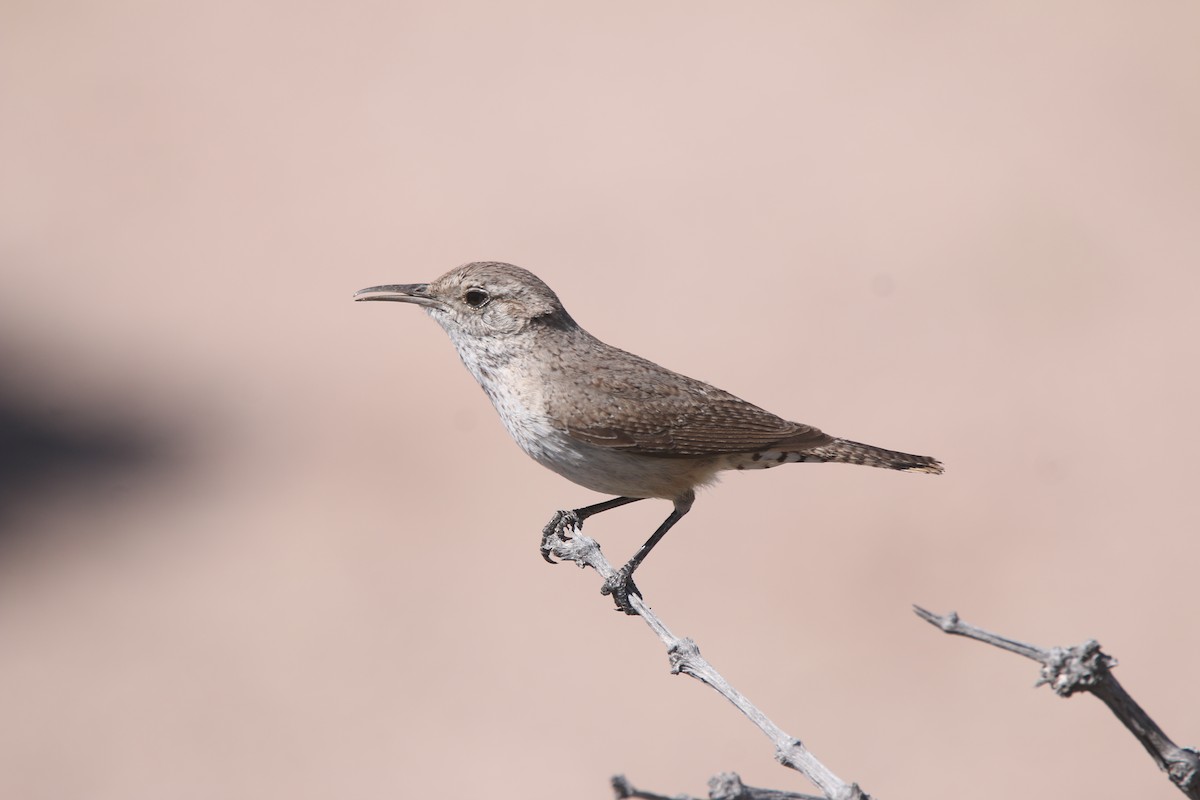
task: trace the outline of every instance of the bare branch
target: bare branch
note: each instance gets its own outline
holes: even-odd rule
[[[815,784],[828,800],[871,800],[856,784],[843,781],[811,754],[800,741],[782,730],[744,696],[729,684],[701,654],[695,642],[690,639],[676,637],[637,595],[631,594],[629,598],[631,605],[667,648],[672,673],[689,675],[710,686],[732,703],[768,736],[775,747],[775,758],[782,764],[798,771]],[[557,541],[552,553],[562,559],[572,561],[581,567],[590,566],[606,581],[615,576],[617,572],[601,553],[599,546],[594,540],[577,531],[568,539]]]
[[[1117,665],[1116,660],[1101,651],[1098,641],[1090,640],[1071,648],[1056,647],[1047,649],[1005,638],[961,621],[955,612],[941,616],[914,605],[917,615],[949,634],[966,636],[1024,656],[1043,665],[1037,685],[1048,684],[1059,696],[1068,697],[1078,691],[1088,692],[1101,699],[1138,740],[1175,785],[1189,798],[1200,800],[1200,754],[1195,749],[1178,747],[1131,697],[1112,674],[1111,668]]]
[[[709,800],[822,800],[822,798],[812,795],[746,786],[736,773],[721,773],[709,779]],[[632,798],[639,800],[699,800],[689,795],[666,796],[636,789],[625,776],[620,775],[612,777],[612,787],[617,800]]]
[[[742,782],[740,776],[735,773],[722,773],[710,778],[708,783],[710,800],[821,800],[818,796],[747,786]]]
[[[669,796],[636,789],[624,775],[612,776],[611,783],[616,800],[626,800],[630,799],[641,800],[699,800],[691,795],[681,795]]]

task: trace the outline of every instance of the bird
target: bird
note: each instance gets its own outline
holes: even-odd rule
[[[697,489],[713,483],[721,471],[765,469],[788,463],[849,463],[909,472],[941,474],[944,466],[935,458],[890,450],[832,436],[815,427],[785,419],[707,383],[670,370],[605,342],[590,334],[569,315],[556,293],[531,271],[504,262],[480,261],[461,265],[429,283],[379,285],[355,292],[356,301],[400,302],[419,306],[445,330],[464,364],[491,401],[507,431],[528,456],[568,480],[613,499],[580,508],[556,511],[542,531],[541,555],[552,564],[553,547],[597,513],[654,497],[672,502],[672,512],[615,575],[606,580],[601,593],[612,596],[618,611],[637,614],[628,597],[642,595],[632,576],[651,551],[692,508]]]

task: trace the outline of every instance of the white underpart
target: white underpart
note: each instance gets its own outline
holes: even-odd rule
[[[515,358],[511,342],[506,346],[492,337],[471,337],[452,324],[443,324],[465,365],[490,398],[508,432],[525,453],[547,468],[580,485],[603,494],[634,497],[678,498],[693,488],[713,482],[718,471],[731,468],[723,457],[682,459],[649,457],[627,453],[615,448],[598,447],[573,438],[564,430],[553,426],[546,412],[540,377],[520,366],[538,363],[536,359]],[[441,321],[438,314],[431,313],[435,320]]]

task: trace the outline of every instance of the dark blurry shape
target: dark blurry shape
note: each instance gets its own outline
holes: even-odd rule
[[[9,513],[24,502],[44,502],[63,492],[107,486],[160,467],[169,460],[166,441],[150,432],[144,426],[100,409],[44,398],[37,402],[25,391],[20,399],[0,388],[0,540],[11,538],[14,533],[9,524]]]

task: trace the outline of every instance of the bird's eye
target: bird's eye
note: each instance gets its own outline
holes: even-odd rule
[[[484,306],[490,299],[489,294],[484,290],[476,288],[468,289],[464,296],[465,302],[469,305],[476,308]]]

